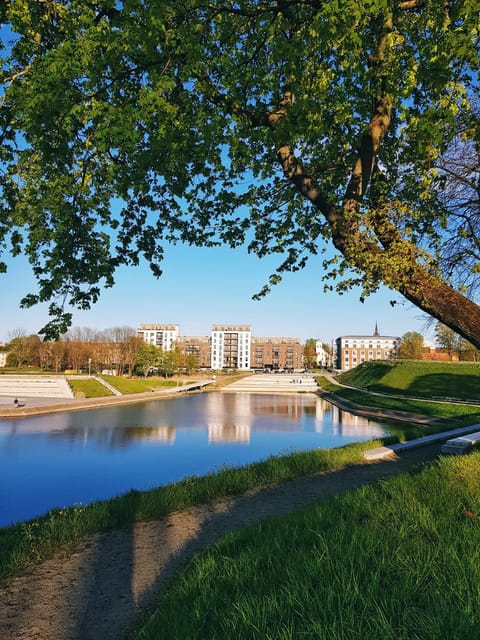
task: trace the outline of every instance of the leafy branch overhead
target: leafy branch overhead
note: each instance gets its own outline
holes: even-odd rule
[[[0,130],[0,230],[4,252],[28,255],[39,289],[24,296],[23,306],[49,302],[52,320],[42,331],[48,339],[67,330],[71,307],[87,308],[97,300],[103,287],[113,286],[117,267],[148,260],[155,275],[160,275],[164,244],[179,242],[205,246],[246,244],[255,255],[279,254],[279,265],[261,294],[280,281],[282,272],[301,269],[309,258],[333,243],[338,256],[325,262],[325,285],[341,290],[360,284],[363,297],[385,284],[477,346],[480,342],[480,311],[474,300],[480,261],[478,235],[479,203],[478,5],[476,0],[454,2],[319,0],[239,0],[235,2],[150,0],[98,1],[13,0],[0,8],[2,24]]]

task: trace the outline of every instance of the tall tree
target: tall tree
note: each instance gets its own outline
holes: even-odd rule
[[[422,359],[423,354],[424,340],[422,335],[418,332],[407,332],[402,336],[398,353],[398,358],[403,359],[414,359],[412,360]]]
[[[451,361],[455,353],[458,357],[462,346],[462,338],[450,328],[438,322],[435,328],[435,332],[436,340],[439,345],[448,355]]]
[[[478,156],[480,130],[478,113],[479,25],[478,0],[452,2],[416,0],[331,0],[237,0],[229,4],[218,0],[127,0],[112,2],[12,0],[1,8],[8,40],[1,66],[0,141],[1,233],[14,254],[27,253],[40,286],[37,293],[24,296],[23,306],[49,301],[52,320],[42,331],[48,337],[64,332],[71,319],[68,304],[86,309],[97,300],[102,286],[113,286],[116,267],[148,260],[154,273],[159,276],[164,243],[180,241],[200,245],[245,243],[256,255],[279,254],[279,266],[259,295],[281,280],[282,272],[299,269],[329,241],[339,253],[333,261],[325,260],[326,286],[341,289],[360,284],[363,298],[383,283],[474,344],[480,347],[480,308],[457,288],[465,274],[474,279],[479,262],[456,250],[456,269],[448,264],[448,242],[460,233],[470,247],[477,242],[477,224],[451,223],[460,203],[441,197],[447,179],[453,179],[452,152],[456,145]]]
[[[316,366],[317,362],[316,360],[317,356],[316,351],[316,341],[313,337],[305,341],[303,352],[304,365],[308,368],[312,368]]]
[[[136,364],[141,370],[146,379],[152,368],[158,367],[162,353],[162,351],[156,346],[152,344],[143,343],[139,348],[136,355]]]

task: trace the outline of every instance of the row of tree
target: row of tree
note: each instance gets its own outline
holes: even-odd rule
[[[436,343],[441,350],[448,355],[449,360],[456,359],[466,361],[480,361],[480,352],[476,347],[460,336],[448,327],[440,323],[436,323],[435,329]],[[425,345],[423,336],[418,332],[407,332],[402,337],[398,353],[398,358],[403,359],[422,359],[425,351]]]
[[[198,361],[194,354],[184,353],[177,347],[171,351],[164,351],[154,345],[144,343],[142,339],[137,337],[135,329],[127,326],[107,328],[101,331],[85,327],[76,327],[66,333],[57,341],[44,341],[37,335],[27,335],[24,330],[18,329],[10,333],[8,343],[2,348],[7,354],[7,366],[16,368],[30,367],[57,372],[67,370],[95,373],[104,370],[114,370],[121,374],[131,375],[137,373],[146,376],[153,372],[169,377],[178,372],[190,372],[198,367]]]

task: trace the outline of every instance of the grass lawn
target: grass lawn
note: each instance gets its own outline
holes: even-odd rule
[[[480,364],[470,363],[410,361],[391,361],[387,362],[367,362],[338,376],[338,380],[343,383],[385,393],[431,398],[436,397],[444,397],[480,401]]]
[[[363,640],[367,638],[386,640],[477,640],[480,623],[480,520],[475,516],[480,510],[480,452],[464,456],[443,458],[414,475],[408,474],[361,489],[302,510],[290,516],[269,520],[227,538],[196,558],[190,567],[180,575],[159,603],[158,609],[136,636],[136,640],[228,640],[298,640]]]
[[[101,377],[123,394],[130,394],[148,392],[159,388],[172,387],[176,387],[179,383],[175,380],[167,379],[167,380],[158,377],[138,378],[131,379],[120,376],[111,376],[105,375]]]
[[[371,407],[383,409],[391,409],[430,416],[436,419],[448,420],[449,424],[445,426],[443,430],[466,424],[473,424],[476,420],[480,421],[480,406],[443,402],[436,402],[425,400],[409,399],[375,395],[375,394],[333,384],[324,377],[320,376],[317,379],[321,388],[332,393],[337,396],[365,407]],[[424,435],[428,432],[438,432],[438,427],[424,429]]]
[[[90,398],[112,396],[113,392],[108,389],[95,379],[76,379],[70,377],[68,380],[70,387],[74,390],[75,397]]]

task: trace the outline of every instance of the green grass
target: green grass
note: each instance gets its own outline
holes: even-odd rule
[[[69,384],[73,390],[76,397],[94,398],[99,397],[111,396],[114,394],[98,381],[94,379],[79,379],[69,378],[68,380]]]
[[[480,419],[480,407],[473,405],[400,398],[376,395],[372,393],[333,384],[324,377],[320,376],[316,379],[323,390],[333,393],[341,398],[362,406],[383,409],[390,409],[429,416],[436,419],[448,420],[459,426],[474,423],[476,419]]]
[[[480,401],[480,364],[470,363],[407,361],[395,361],[391,362],[367,362],[338,376],[338,380],[343,383],[385,393],[431,398],[436,397],[441,397]]]
[[[173,380],[165,380],[161,378],[154,377],[129,379],[121,376],[110,376],[106,375],[101,377],[103,378],[114,387],[123,394],[130,394],[148,392],[160,388],[177,386],[177,381]]]
[[[466,515],[466,511],[480,512],[480,454],[443,458],[414,475],[408,474],[325,501],[286,517],[270,519],[237,534],[230,535],[207,551],[197,556],[187,570],[178,576],[141,632],[135,636],[136,640],[234,640],[298,640],[362,640],[369,638],[388,640],[475,640],[479,637],[480,615],[480,519]]]
[[[181,482],[144,492],[132,491],[123,496],[85,506],[81,504],[71,508],[53,509],[44,517],[0,529],[0,580],[17,573],[47,557],[60,546],[73,542],[82,536],[125,526],[133,522],[143,520],[154,520],[174,511],[210,501],[223,496],[239,495],[250,489],[278,483],[317,472],[340,468],[353,463],[363,461],[362,451],[366,448],[379,446],[379,440],[368,443],[359,443],[336,449],[299,452],[289,455],[272,457],[265,461],[238,468],[225,468],[202,477],[190,477]]]

